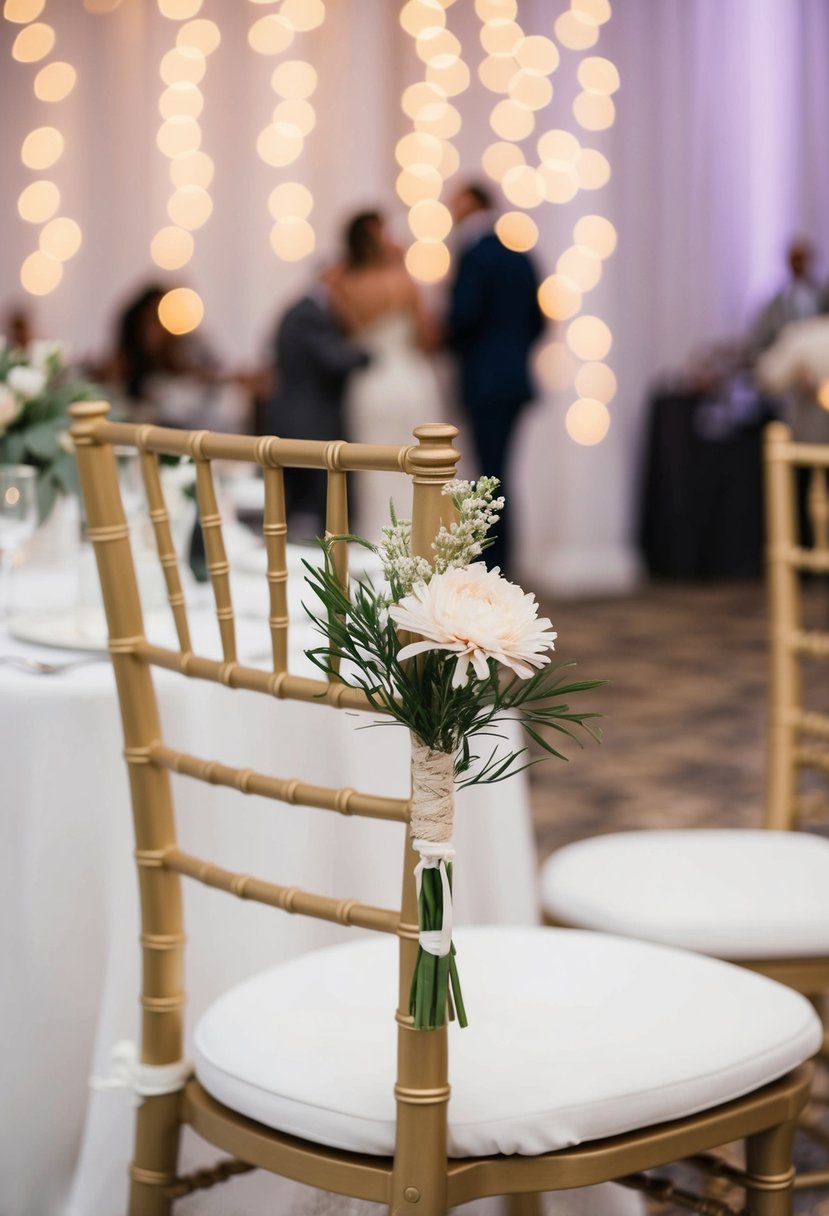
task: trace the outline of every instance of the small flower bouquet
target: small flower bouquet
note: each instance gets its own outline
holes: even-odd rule
[[[38,503],[40,521],[47,517],[58,494],[70,492],[75,486],[75,463],[68,431],[70,420],[67,409],[74,401],[99,399],[102,391],[93,385],[67,378],[63,347],[59,342],[34,341],[25,349],[0,346],[0,464],[28,464],[38,469]]]
[[[454,480],[443,489],[452,499],[458,519],[435,536],[432,561],[411,553],[411,523],[393,518],[377,549],[359,537],[330,537],[322,542],[326,560],[320,569],[306,562],[307,576],[326,612],[318,616],[306,608],[327,643],[306,653],[329,677],[363,689],[370,704],[410,730],[412,746],[411,838],[420,860],[416,868],[420,938],[409,1009],[418,1030],[442,1026],[448,1016],[466,1024],[452,937],[453,788],[503,780],[526,767],[525,750],[503,754],[496,743],[484,757],[472,752],[482,739],[501,738],[498,727],[508,718],[519,719],[532,739],[549,753],[564,759],[542,732],[555,731],[578,740],[580,729],[599,739],[595,713],[574,712],[563,698],[597,686],[600,681],[565,681],[566,663],[551,664],[549,653],[557,636],[547,618],[538,618],[536,599],[479,560],[504,499],[495,497],[498,481],[484,476],[475,483]],[[380,589],[361,581],[350,598],[335,576],[330,546],[347,538],[380,554],[388,586]]]

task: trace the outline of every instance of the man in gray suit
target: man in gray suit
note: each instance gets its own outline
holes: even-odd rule
[[[332,270],[322,272],[308,292],[288,309],[280,320],[274,340],[274,349],[277,377],[276,391],[266,407],[265,418],[267,431],[280,437],[327,440],[344,438],[343,402],[348,378],[351,372],[368,364],[369,356],[349,341],[333,307],[330,288]],[[296,539],[321,535],[325,529],[326,475],[322,470],[299,469],[286,471],[286,506],[290,531]]]

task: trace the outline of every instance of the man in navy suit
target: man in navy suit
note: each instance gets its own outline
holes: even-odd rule
[[[344,438],[343,402],[348,378],[353,371],[370,363],[368,354],[352,344],[345,333],[331,298],[330,284],[333,271],[324,269],[305,295],[288,308],[279,323],[274,339],[274,352],[277,376],[276,392],[266,406],[265,427],[267,433],[292,438],[332,440]],[[323,534],[325,526],[327,482],[325,471],[310,469],[289,469],[285,477],[286,505],[292,537],[299,538]]]
[[[493,230],[492,198],[486,188],[471,184],[462,188],[451,201],[457,241],[455,280],[452,285],[448,322],[448,342],[458,357],[460,376],[460,401],[470,425],[481,473],[498,477],[509,504],[508,466],[511,443],[520,411],[534,396],[529,370],[529,351],[545,326],[537,297],[538,277],[532,260],[525,254],[506,249]],[[498,537],[485,556],[489,567],[499,566],[503,574],[510,574],[509,512],[498,522]]]

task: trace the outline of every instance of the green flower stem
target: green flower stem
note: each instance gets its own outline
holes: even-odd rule
[[[411,986],[409,1011],[414,1020],[415,1029],[427,1030],[441,1027],[450,1019],[454,1019],[456,1009],[459,1023],[464,1028],[467,1022],[460,986],[453,944],[448,955],[440,958],[419,948]],[[439,868],[428,868],[423,871],[418,912],[419,928],[425,932],[440,931],[443,920],[443,890]],[[451,890],[452,868],[450,863],[446,868]]]

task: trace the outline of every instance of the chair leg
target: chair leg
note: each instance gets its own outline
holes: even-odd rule
[[[792,1163],[792,1143],[796,1126],[792,1121],[748,1138],[746,1144],[746,1164],[747,1210],[750,1216],[791,1216],[795,1172]]]
[[[176,1178],[181,1123],[179,1117],[180,1094],[174,1093],[146,1099],[137,1112],[134,1159],[130,1169],[131,1184],[128,1216],[170,1216],[173,1201],[167,1196],[167,1190]]]
[[[543,1210],[541,1193],[532,1193],[513,1194],[507,1197],[507,1216],[542,1216]]]

